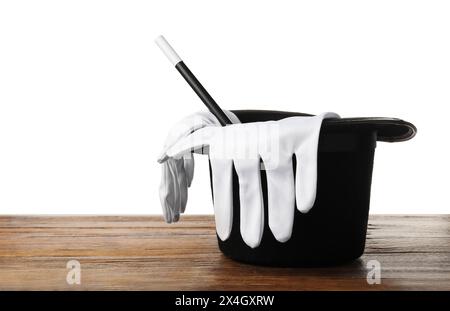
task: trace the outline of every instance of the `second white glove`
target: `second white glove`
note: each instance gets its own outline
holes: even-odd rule
[[[212,127],[220,126],[219,122],[213,114],[207,111],[202,111],[187,117],[177,123],[170,131],[166,139],[164,148],[161,157],[166,159],[162,164],[162,171],[159,191],[160,199],[163,210],[163,214],[166,222],[170,223],[178,221],[181,213],[184,213],[186,207],[188,196],[188,188],[191,184],[194,172],[194,158],[190,151],[185,153],[182,157],[172,158],[166,157],[167,150],[175,144],[196,130],[206,127]],[[233,123],[240,123],[239,119],[231,112],[224,111]]]

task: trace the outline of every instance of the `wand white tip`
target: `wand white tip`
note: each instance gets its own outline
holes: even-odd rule
[[[159,35],[155,40],[155,42],[170,61],[173,65],[175,65],[181,61],[183,61],[181,59],[164,37],[165,36]]]

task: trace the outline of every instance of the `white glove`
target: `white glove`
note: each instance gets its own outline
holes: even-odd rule
[[[162,167],[162,172],[159,193],[164,217],[167,223],[176,222],[179,220],[180,213],[184,213],[187,201],[188,193],[187,193],[192,181],[194,172],[194,158],[190,151],[184,154],[181,158],[165,158]],[[162,155],[162,159],[166,155],[166,151],[176,143],[198,129],[208,126],[221,126],[216,117],[210,112],[205,111],[199,112],[185,118],[176,124],[171,130],[166,140]],[[239,119],[231,112],[225,110],[225,113],[233,123],[240,123]]]
[[[264,161],[267,177],[269,226],[276,239],[283,243],[291,237],[296,201],[298,210],[305,213],[313,206],[316,195],[317,173],[317,154],[321,123],[324,118],[338,118],[338,114],[326,113],[318,116],[308,117],[292,117],[276,121],[235,124],[224,127],[210,126],[201,128],[184,137],[168,148],[159,160],[163,161],[167,158],[181,158],[192,150],[205,146],[209,146],[212,176],[216,225],[218,236],[223,240],[227,239],[231,231],[233,214],[232,171],[233,163],[239,179],[240,211],[240,229],[242,237],[246,244],[253,248],[260,244],[264,226],[264,211],[260,172],[260,160]],[[297,161],[295,182],[294,178],[292,158],[295,154]]]

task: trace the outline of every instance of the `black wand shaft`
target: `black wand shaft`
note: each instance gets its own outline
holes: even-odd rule
[[[232,123],[228,117],[202,85],[189,69],[182,60],[175,65],[175,67],[180,73],[186,81],[200,98],[214,116],[218,119],[222,126],[224,126]]]

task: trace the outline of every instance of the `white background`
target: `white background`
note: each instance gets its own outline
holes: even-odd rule
[[[371,213],[450,213],[448,175],[450,171],[449,125],[447,112],[450,106],[450,1],[269,1],[95,1],[16,1],[0,1],[0,214],[40,213],[83,214],[160,214],[158,192],[160,168],[156,160],[168,131],[174,122],[204,107],[153,42],[157,35],[164,34],[221,106],[227,109],[274,109],[318,113],[332,110],[344,116],[379,116],[398,117],[414,123],[420,132],[412,141],[394,144],[379,143],[376,151],[371,204]],[[212,213],[211,199],[206,161],[198,161],[187,209],[188,213]]]

